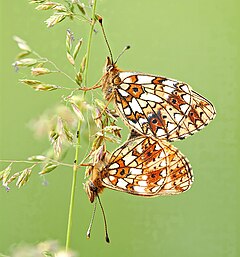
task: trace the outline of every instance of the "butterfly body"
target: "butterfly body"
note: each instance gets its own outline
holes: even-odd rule
[[[101,160],[93,166],[90,166],[86,172],[90,177],[88,181],[85,184],[85,190],[91,203],[95,201],[94,200],[97,195],[98,194],[102,193],[102,192],[104,188],[102,184],[101,177],[101,172],[105,165],[105,157],[103,157],[102,160]]]

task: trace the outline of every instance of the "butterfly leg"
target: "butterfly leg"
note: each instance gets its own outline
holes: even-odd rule
[[[95,118],[95,120],[100,119],[105,111],[106,111],[108,106],[112,100],[114,96],[113,93],[104,107],[101,111],[99,115]]]
[[[102,85],[99,85],[98,82],[93,86],[91,87],[82,87],[78,89],[84,91],[89,91],[102,87]]]
[[[96,84],[91,87],[83,87],[79,88],[80,90],[87,91],[93,90],[98,88],[102,87],[102,84],[100,83],[104,76],[104,75],[95,83]]]

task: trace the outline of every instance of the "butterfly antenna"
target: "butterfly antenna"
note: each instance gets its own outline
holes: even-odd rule
[[[108,41],[107,38],[103,25],[103,21],[102,17],[98,16],[97,17],[97,18],[100,24],[103,34],[105,40],[109,51],[112,64],[114,63],[113,60],[113,55]]]
[[[93,223],[95,216],[97,203],[95,200],[94,205],[94,207],[92,215],[89,226],[87,232],[87,239],[90,239],[91,233],[91,231]]]
[[[105,239],[107,243],[110,243],[110,240],[108,234],[107,223],[105,214],[104,209],[101,202],[99,195],[97,193],[97,199],[98,197],[99,204],[101,208],[102,213],[104,221],[105,233]]]
[[[130,48],[129,44],[128,46],[125,46],[121,53],[119,55],[114,63],[115,65],[119,59],[123,54],[126,50],[130,49]]]

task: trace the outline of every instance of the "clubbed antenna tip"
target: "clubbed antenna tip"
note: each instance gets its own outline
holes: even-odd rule
[[[90,232],[89,228],[86,235],[88,240],[89,239],[90,239],[91,230]]]
[[[110,240],[108,235],[107,233],[105,239],[107,243],[110,243]]]

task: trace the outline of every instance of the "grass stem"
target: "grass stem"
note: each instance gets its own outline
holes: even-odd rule
[[[82,122],[83,121],[79,121],[78,123],[77,134],[77,141],[75,151],[75,156],[73,170],[72,184],[71,191],[70,201],[69,210],[68,221],[66,239],[66,251],[68,251],[70,246],[72,229],[72,222],[73,214],[74,202],[76,190],[77,173],[78,169],[79,155],[79,149],[81,140],[80,133]],[[89,34],[87,49],[86,56],[86,64],[83,79],[84,84],[86,87],[87,81],[87,77],[89,64],[90,54],[91,45],[95,22],[96,6],[96,4],[97,0],[94,0],[92,10],[92,22]]]

